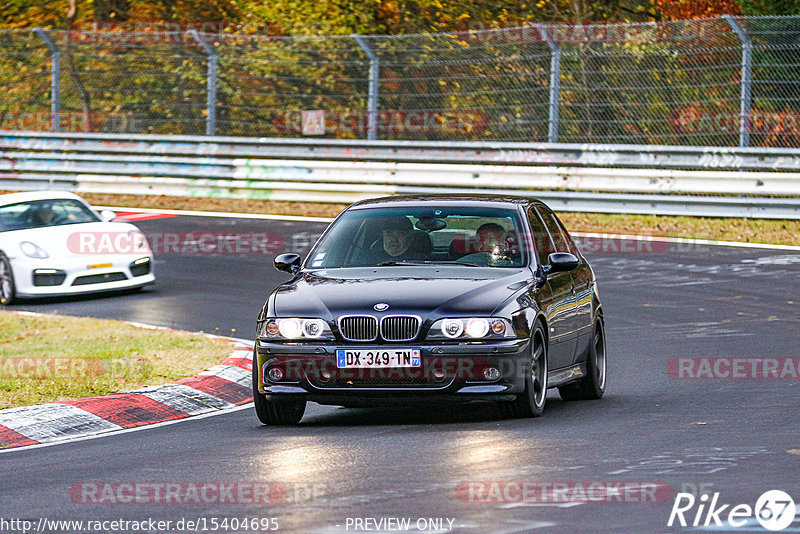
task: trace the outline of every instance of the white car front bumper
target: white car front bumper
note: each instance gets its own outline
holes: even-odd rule
[[[19,256],[11,260],[11,264],[16,286],[16,295],[22,298],[31,297],[60,296],[120,290],[145,286],[155,281],[153,270],[153,257],[148,255],[138,256],[128,255],[111,257],[89,255],[77,257],[37,259]]]

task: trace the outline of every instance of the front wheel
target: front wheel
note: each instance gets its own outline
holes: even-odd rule
[[[606,346],[604,330],[604,323],[602,317],[597,318],[586,366],[587,370],[586,376],[576,382],[560,387],[559,392],[562,399],[566,401],[591,400],[599,399],[603,397],[606,385]]]
[[[302,418],[304,414],[306,406],[306,400],[292,401],[271,401],[266,399],[264,394],[260,393],[258,390],[259,371],[256,351],[254,349],[253,358],[253,399],[256,413],[262,424],[269,425],[297,425]]]
[[[13,274],[9,260],[4,254],[0,253],[0,305],[9,305],[13,303],[16,297],[16,289]]]
[[[542,415],[546,401],[548,377],[547,346],[545,339],[544,330],[541,323],[537,323],[531,338],[531,356],[525,368],[525,391],[517,397],[514,401],[502,403],[501,408],[505,416],[511,418],[517,418],[538,417]]]

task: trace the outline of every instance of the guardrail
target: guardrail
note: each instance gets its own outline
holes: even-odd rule
[[[335,140],[51,133],[31,132],[0,132],[0,189],[14,190],[58,188],[82,192],[205,196],[302,201],[349,202],[375,196],[393,194],[469,193],[512,194],[542,198],[556,210],[800,219],[800,198],[767,198],[771,196],[791,197],[800,195],[800,149],[746,148],[705,148],[668,146]]]

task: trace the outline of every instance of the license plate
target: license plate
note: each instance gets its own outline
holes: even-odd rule
[[[113,262],[109,262],[105,263],[101,263],[88,265],[88,269],[92,269],[109,268],[113,266]]]
[[[410,348],[392,348],[390,349],[336,349],[337,368],[384,368],[407,367],[421,367],[420,354],[420,349]]]

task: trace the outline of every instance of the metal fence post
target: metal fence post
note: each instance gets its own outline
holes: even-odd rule
[[[559,124],[559,106],[560,84],[561,56],[561,49],[560,44],[549,38],[546,28],[539,23],[538,28],[541,34],[551,51],[550,79],[549,84],[549,108],[548,131],[548,142],[555,143],[558,141]]]
[[[727,14],[722,16],[734,31],[741,42],[742,46],[742,55],[741,66],[742,70],[741,79],[740,114],[739,147],[748,147],[750,143],[751,119],[751,111],[752,99],[751,94],[752,72],[752,41],[744,29],[733,16]]]
[[[379,93],[379,71],[380,61],[378,56],[365,40],[358,34],[351,34],[351,36],[356,42],[369,59],[368,115],[368,125],[367,140],[377,140],[378,99]]]
[[[45,43],[51,55],[51,131],[56,132],[60,130],[61,87],[60,51],[50,37],[49,32],[38,27],[33,29],[34,33]]]
[[[215,136],[216,116],[217,73],[218,56],[215,47],[200,37],[196,29],[188,31],[194,39],[201,45],[208,57],[207,84],[207,105],[206,128],[206,135],[211,136]]]

